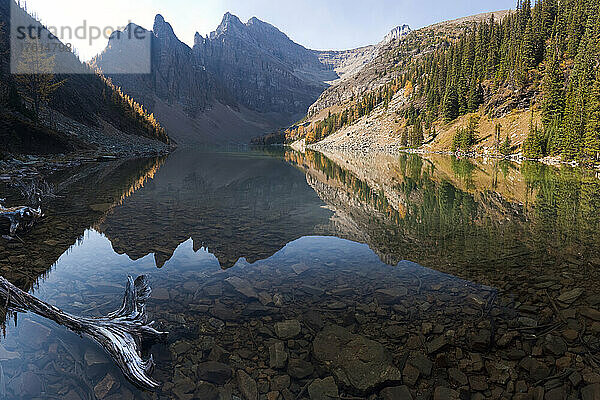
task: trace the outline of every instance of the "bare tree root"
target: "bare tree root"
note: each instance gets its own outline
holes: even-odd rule
[[[68,314],[53,306],[44,302],[13,285],[4,278],[0,276],[0,296],[4,297],[9,310],[24,312],[30,311],[41,316],[49,319],[79,334],[86,334],[92,338],[109,353],[128,380],[143,389],[156,389],[161,385],[151,377],[154,365],[152,356],[145,361],[142,357],[141,350],[142,342],[164,338],[168,333],[158,331],[152,327],[153,322],[147,323],[146,302],[150,296],[151,290],[146,277],[142,275],[135,280],[129,276],[122,307],[104,317],[94,318],[79,317]]]

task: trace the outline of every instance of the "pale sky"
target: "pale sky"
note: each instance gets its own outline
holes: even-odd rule
[[[254,16],[277,27],[295,41],[310,49],[349,49],[379,42],[391,29],[406,23],[414,29],[447,20],[484,12],[516,8],[516,0],[361,0],[144,0],[76,0],[27,0],[27,7],[30,12],[35,11],[45,25],[59,27],[64,26],[77,27],[82,25],[85,19],[88,26],[121,28],[130,21],[151,30],[155,15],[160,12],[172,26],[179,39],[192,46],[195,31],[205,36],[218,26],[224,13],[228,11],[238,16],[244,22]],[[87,41],[73,38],[71,42],[80,52],[82,59],[88,59],[101,51],[106,45],[106,39],[92,40],[91,47]]]

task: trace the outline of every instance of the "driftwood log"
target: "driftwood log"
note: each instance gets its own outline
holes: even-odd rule
[[[31,228],[43,215],[41,208],[35,209],[25,206],[7,208],[0,204],[0,218],[9,224],[8,231],[9,236],[14,236],[19,231]]]
[[[151,293],[151,289],[145,276],[139,276],[135,281],[129,276],[122,307],[104,317],[94,318],[80,317],[68,314],[57,308],[40,300],[34,296],[17,288],[4,278],[0,276],[0,297],[4,297],[8,309],[12,311],[23,312],[29,311],[54,321],[79,334],[86,334],[92,338],[109,353],[127,378],[134,384],[143,389],[156,389],[161,385],[150,376],[153,370],[154,364],[152,356],[145,361],[142,357],[141,350],[142,342],[164,338],[167,333],[158,331],[152,327],[153,322],[148,323],[145,304]]]

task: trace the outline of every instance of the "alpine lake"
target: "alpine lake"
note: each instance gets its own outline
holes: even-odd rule
[[[147,275],[153,291],[146,308],[157,329],[169,332],[167,339],[144,347],[144,358],[152,355],[155,365],[152,377],[162,384],[157,391],[142,390],[127,380],[111,358],[92,339],[31,313],[4,313],[0,352],[0,399],[178,399],[182,400],[415,399],[600,399],[600,180],[595,171],[530,163],[514,164],[500,160],[469,160],[436,155],[365,155],[302,153],[283,148],[208,152],[179,149],[167,157],[88,163],[42,176],[54,193],[42,202],[45,217],[19,240],[0,240],[0,274],[18,287],[73,315],[104,316],[120,306],[128,276]],[[20,205],[26,200],[6,181],[0,188],[8,206]]]

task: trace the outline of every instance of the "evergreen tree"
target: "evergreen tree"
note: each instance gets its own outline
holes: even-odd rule
[[[547,145],[542,131],[539,127],[537,123],[534,123],[534,116],[532,111],[528,135],[523,145],[523,155],[528,158],[538,159],[542,158],[546,155],[546,151]]]
[[[471,85],[468,98],[468,112],[474,112],[478,110],[480,105],[483,104],[483,88],[480,82],[477,82],[477,84]]]
[[[536,66],[536,37],[533,31],[531,19],[527,24],[523,39],[523,46],[522,50],[523,56],[523,62],[526,73],[532,69]]]
[[[542,86],[543,95],[542,110],[542,122],[545,127],[549,126],[557,121],[561,121],[564,108],[564,80],[559,61],[559,53],[557,49],[550,50],[551,57],[546,66]]]
[[[451,86],[447,89],[443,104],[443,112],[445,120],[448,122],[455,120],[459,115],[459,108],[458,95],[455,87]]]
[[[598,161],[600,154],[600,72],[598,72],[591,92],[590,99],[588,103],[588,115],[589,117],[585,129],[585,137],[584,152],[591,160]]]
[[[424,133],[422,125],[420,118],[419,117],[416,122],[411,135],[410,145],[413,147],[418,147],[422,146],[424,139]]]

